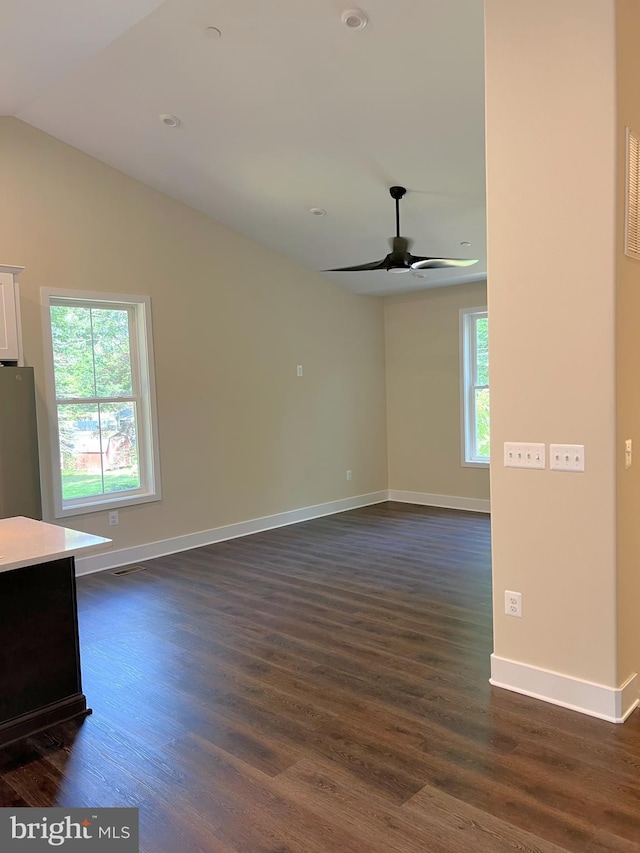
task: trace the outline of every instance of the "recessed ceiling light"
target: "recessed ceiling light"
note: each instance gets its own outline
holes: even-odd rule
[[[161,114],[159,117],[161,122],[168,127],[175,128],[180,125],[180,119],[174,115],[168,114]]]
[[[205,33],[207,37],[214,39],[220,39],[222,35],[221,30],[216,27],[211,26],[205,28]]]
[[[367,15],[363,10],[357,9],[350,9],[342,13],[341,20],[348,28],[355,29],[361,29],[366,27],[369,19]]]
[[[461,241],[460,244],[462,246],[469,246],[472,244],[468,241]]]
[[[327,212],[325,209],[318,207],[312,207],[309,211],[312,215],[317,216],[325,216]]]

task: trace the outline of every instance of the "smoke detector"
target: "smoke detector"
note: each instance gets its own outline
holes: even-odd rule
[[[367,24],[369,19],[367,15],[363,10],[357,9],[351,9],[342,13],[341,20],[348,28],[355,29],[363,29]]]

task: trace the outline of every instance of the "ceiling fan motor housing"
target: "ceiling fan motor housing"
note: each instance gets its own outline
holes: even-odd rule
[[[395,236],[392,241],[392,251],[387,257],[387,269],[409,269],[411,265],[409,253],[409,240],[400,236]]]

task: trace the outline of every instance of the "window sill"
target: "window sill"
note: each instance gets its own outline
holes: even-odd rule
[[[461,467],[480,468],[490,468],[490,460],[484,461],[469,461],[465,460],[461,462]]]
[[[102,512],[145,503],[162,500],[159,491],[152,494],[124,495],[120,497],[115,497],[108,500],[91,501],[67,507],[56,507],[54,514],[54,518],[61,518],[72,516]]]

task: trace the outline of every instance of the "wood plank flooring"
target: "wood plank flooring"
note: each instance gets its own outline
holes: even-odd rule
[[[0,752],[0,806],[139,806],[142,853],[507,853],[640,853],[640,711],[620,727],[491,687],[488,682],[491,647],[490,520],[484,515],[387,503],[149,561],[144,571],[119,577],[107,572],[78,579],[84,691],[95,713],[81,725],[67,724]]]

